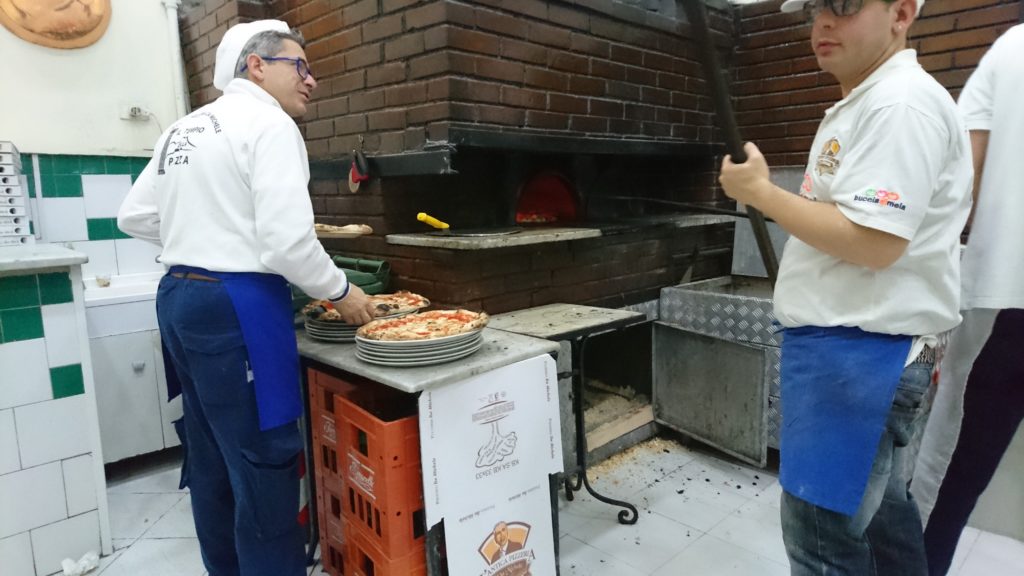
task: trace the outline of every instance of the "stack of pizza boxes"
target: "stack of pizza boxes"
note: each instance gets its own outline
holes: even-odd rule
[[[12,246],[33,244],[34,240],[28,216],[28,199],[27,180],[22,174],[21,157],[17,149],[12,143],[5,141],[0,141],[0,246]]]

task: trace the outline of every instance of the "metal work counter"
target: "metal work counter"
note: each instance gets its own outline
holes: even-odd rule
[[[432,387],[459,381],[521,361],[541,355],[557,352],[560,346],[555,342],[489,328],[485,328],[483,334],[484,343],[481,349],[468,357],[447,363],[411,368],[392,368],[368,363],[356,358],[356,344],[339,344],[320,342],[311,338],[302,330],[297,331],[298,349],[301,356],[409,393],[416,393]]]

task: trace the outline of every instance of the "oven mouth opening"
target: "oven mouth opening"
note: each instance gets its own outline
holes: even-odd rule
[[[525,181],[519,191],[515,215],[515,225],[547,225],[577,222],[579,218],[579,200],[570,180],[557,171],[545,170],[534,175]]]

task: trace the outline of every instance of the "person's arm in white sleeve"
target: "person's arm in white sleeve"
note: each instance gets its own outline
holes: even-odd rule
[[[998,41],[981,60],[978,67],[968,80],[958,100],[958,107],[970,132],[974,167],[973,202],[967,228],[971,227],[981,187],[981,183],[993,116],[993,101],[996,78],[992,69],[998,66],[997,60],[1002,44]]]
[[[337,267],[315,236],[313,212],[308,190],[308,175],[303,141],[297,127],[290,121],[272,121],[257,133],[251,152],[251,186],[254,205],[255,224],[259,245],[261,262],[312,297],[331,300],[349,323],[364,323],[372,318],[372,308],[361,289],[348,283],[342,271]]]
[[[123,232],[135,238],[161,246],[159,206],[156,183],[156,165],[157,161],[154,157],[149,162],[135,182],[119,209],[117,219],[118,228]]]

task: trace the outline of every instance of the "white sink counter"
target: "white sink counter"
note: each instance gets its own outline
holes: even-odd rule
[[[84,279],[84,299],[89,337],[92,338],[158,329],[155,300],[159,282],[164,272],[152,272],[152,273],[124,275],[111,277],[109,286],[103,287],[98,285],[95,278]]]

